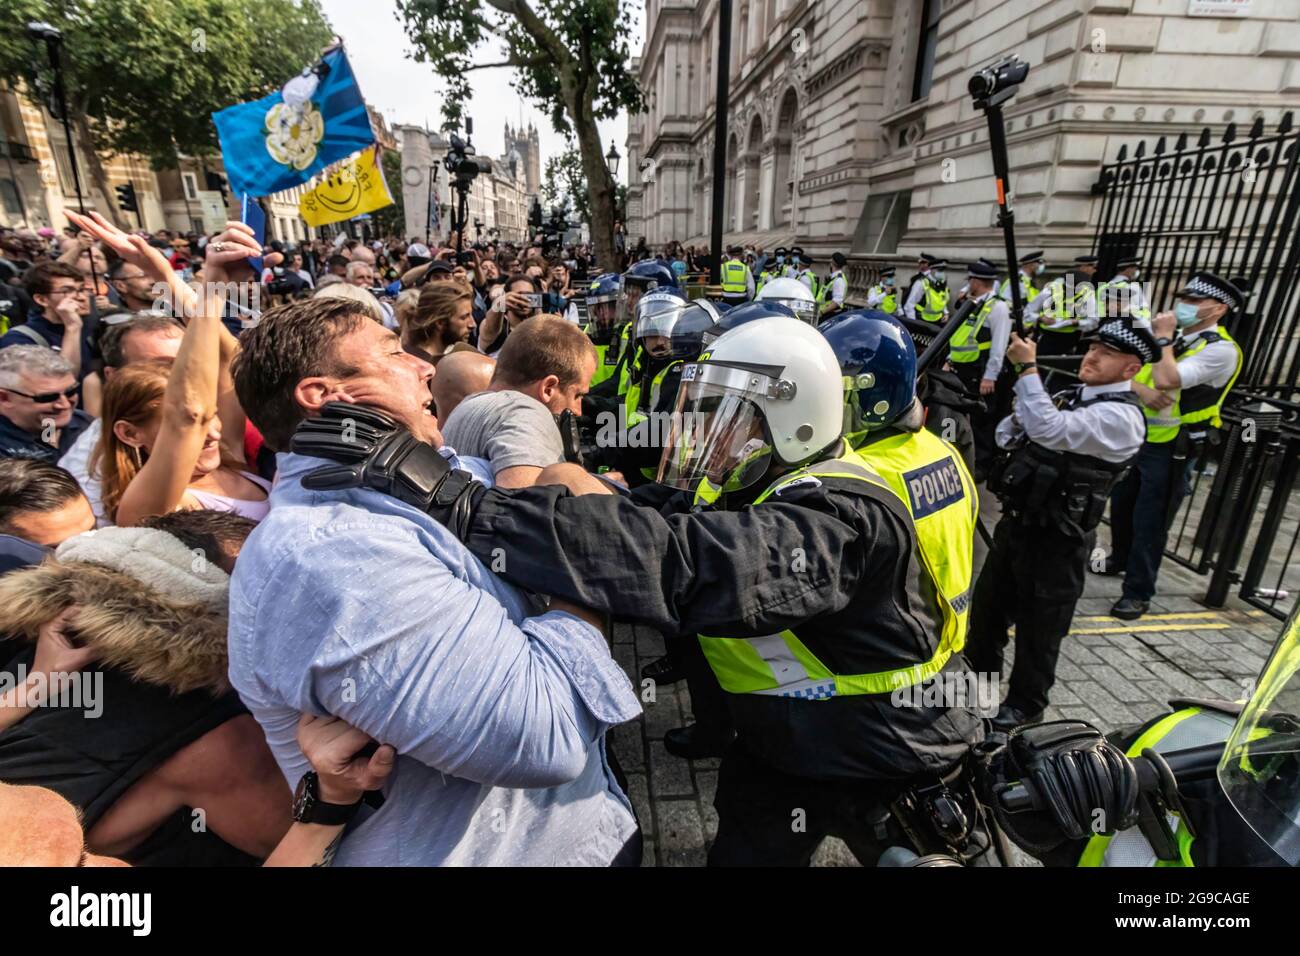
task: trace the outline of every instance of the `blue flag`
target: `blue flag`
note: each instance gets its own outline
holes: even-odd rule
[[[280,91],[253,102],[236,105],[212,114],[219,136],[226,173],[236,194],[264,196],[301,184],[330,165],[342,160],[375,142],[365,104],[343,48],[338,48],[326,54],[319,65],[290,80]]]

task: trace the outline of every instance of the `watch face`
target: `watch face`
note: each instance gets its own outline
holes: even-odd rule
[[[299,781],[295,792],[292,811],[293,819],[300,822],[304,821],[310,813],[316,801],[316,775],[311,772],[305,774]]]

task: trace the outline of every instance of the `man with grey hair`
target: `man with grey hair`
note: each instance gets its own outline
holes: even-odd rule
[[[79,388],[72,366],[54,350],[35,345],[14,345],[0,351],[0,458],[32,458],[54,464],[70,447],[93,419],[77,407]]]
[[[373,254],[359,245],[354,252],[354,258],[348,264],[346,270],[346,282],[370,293],[373,298],[374,294],[371,290],[378,284],[373,264],[357,254],[363,252],[370,255],[373,260]],[[382,316],[382,324],[387,328],[396,330],[398,326],[392,307],[387,303],[375,297]]]

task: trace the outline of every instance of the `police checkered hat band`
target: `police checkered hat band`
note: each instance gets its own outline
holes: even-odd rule
[[[1156,362],[1160,355],[1160,349],[1153,335],[1146,326],[1139,326],[1129,321],[1114,319],[1103,324],[1098,330],[1097,337],[1103,343],[1122,352],[1137,356],[1144,364]]]
[[[1178,297],[1208,298],[1225,304],[1232,310],[1240,309],[1245,301],[1242,293],[1235,285],[1212,273],[1206,272],[1199,272],[1192,275],[1187,284],[1174,295]]]

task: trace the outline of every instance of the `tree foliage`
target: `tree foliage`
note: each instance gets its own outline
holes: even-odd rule
[[[565,205],[572,213],[572,219],[590,223],[589,189],[578,151],[570,144],[563,153],[547,159],[542,187],[542,196],[546,207]]]
[[[444,100],[444,116],[449,125],[459,125],[470,93],[472,71],[499,66],[513,67],[515,89],[550,115],[553,128],[576,139],[582,170],[587,182],[592,232],[597,254],[604,261],[613,261],[613,223],[614,183],[605,165],[596,120],[613,118],[622,110],[641,111],[644,100],[636,77],[629,71],[633,0],[397,0],[417,61],[429,63],[450,88]]]
[[[387,150],[382,153],[381,164],[385,179],[394,203],[372,213],[373,221],[377,234],[381,236],[406,236],[404,204],[401,153]]]
[[[214,154],[218,148],[211,112],[270,93],[318,57],[333,35],[316,0],[7,0],[5,17],[0,18],[0,80],[25,82],[29,93],[47,87],[51,77],[45,47],[26,35],[26,23],[43,20],[60,29],[64,38],[63,61],[70,116],[80,124],[84,119],[100,150],[144,154],[159,168],[174,163],[177,151],[197,156]]]

